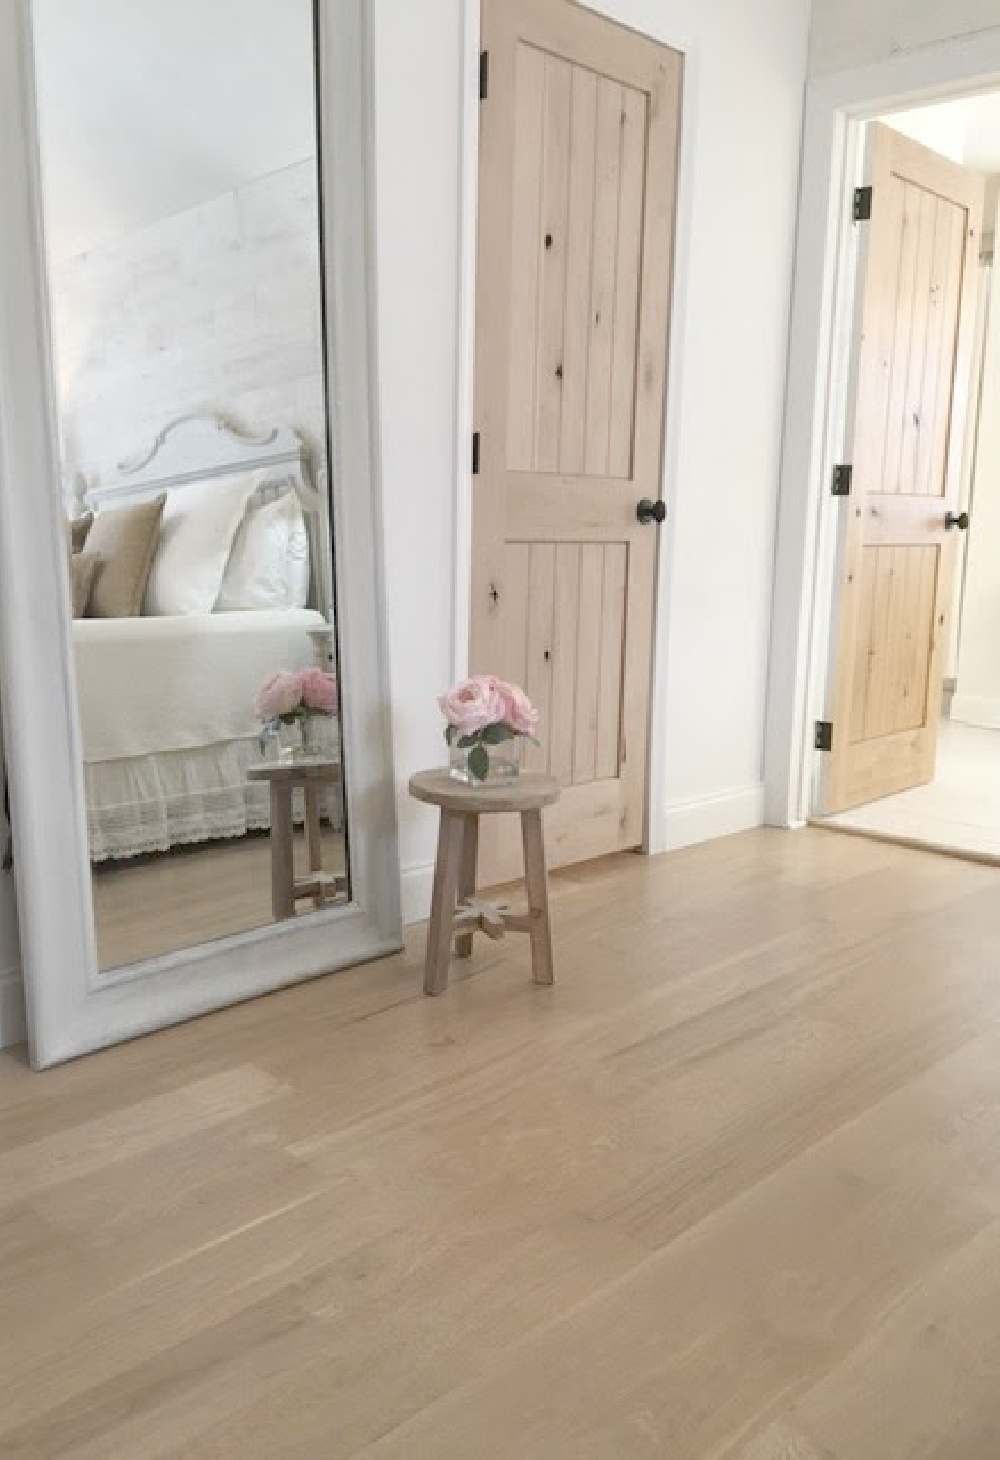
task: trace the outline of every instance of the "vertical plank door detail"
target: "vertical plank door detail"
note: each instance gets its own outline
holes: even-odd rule
[[[635,520],[639,498],[661,496],[663,427],[682,61],[680,55],[566,0],[483,0],[483,43],[490,53],[490,91],[482,109],[475,408],[481,443],[480,471],[474,482],[471,667],[478,672],[500,672],[524,685],[542,713],[541,744],[524,749],[524,767],[553,774],[564,788],[564,798],[546,814],[550,861],[557,866],[641,843],[643,831],[657,532]],[[521,854],[517,827],[492,817],[480,853],[485,880],[517,876]]]

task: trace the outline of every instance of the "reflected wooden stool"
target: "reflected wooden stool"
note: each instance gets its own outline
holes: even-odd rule
[[[343,875],[323,872],[320,795],[323,785],[337,782],[340,770],[339,762],[332,758],[314,758],[307,762],[268,762],[248,770],[248,779],[253,782],[267,781],[270,791],[270,837],[272,909],[274,919],[279,921],[294,917],[297,899],[311,897],[315,908],[322,908],[328,897],[338,895],[346,889],[346,879]],[[296,878],[294,868],[294,850],[293,795],[296,788],[303,790],[310,873],[306,877]]]
[[[409,780],[409,793],[416,799],[440,808],[440,822],[425,966],[424,992],[433,996],[447,989],[452,938],[458,957],[471,955],[474,933],[481,932],[496,940],[509,931],[529,933],[534,983],[551,986],[554,976],[542,818],[542,809],[560,799],[560,785],[548,775],[529,773],[509,782],[471,787],[451,777],[446,769],[419,772]],[[528,907],[524,914],[475,900],[479,825],[481,815],[503,813],[520,814]]]

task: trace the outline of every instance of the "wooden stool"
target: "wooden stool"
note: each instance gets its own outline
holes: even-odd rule
[[[270,788],[270,835],[272,902],[273,917],[279,921],[294,917],[297,898],[312,897],[315,908],[322,908],[328,895],[337,895],[347,889],[344,875],[323,872],[320,808],[320,791],[324,783],[336,782],[339,775],[339,762],[331,758],[316,758],[306,762],[269,762],[248,770],[249,781],[267,781]],[[297,786],[303,789],[310,872],[308,877],[296,878],[294,871],[292,796]]]
[[[508,930],[530,934],[534,983],[551,986],[554,976],[541,809],[558,801],[561,787],[555,780],[543,774],[525,773],[514,780],[476,787],[465,785],[441,769],[417,773],[408,784],[413,798],[440,807],[440,822],[425,966],[424,992],[432,996],[444,992],[448,983],[451,943],[454,936],[457,956],[470,956],[475,932],[482,932],[493,939],[502,938]],[[481,814],[513,813],[520,814],[528,901],[528,913],[517,914],[475,900],[479,823]]]

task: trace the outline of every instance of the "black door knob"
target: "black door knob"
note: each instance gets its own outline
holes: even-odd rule
[[[666,517],[666,505],[661,499],[654,502],[650,499],[644,497],[637,505],[636,514],[638,521],[645,526],[653,523],[662,524]]]
[[[956,527],[963,531],[968,529],[970,519],[968,512],[955,513],[950,511],[946,514],[945,521],[945,526],[946,530],[950,530]]]

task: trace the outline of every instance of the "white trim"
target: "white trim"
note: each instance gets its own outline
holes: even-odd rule
[[[0,972],[0,1050],[22,1042],[26,1039],[27,1029],[23,986],[19,968],[14,967]]]
[[[654,589],[654,622],[647,779],[644,812],[643,852],[651,855],[667,850],[667,665],[675,543],[673,522],[678,472],[682,394],[680,386],[685,361],[686,305],[697,178],[695,103],[699,78],[698,49],[686,32],[670,35],[637,28],[621,18],[612,0],[582,0],[586,7],[608,20],[625,26],[683,54],[680,142],[663,448],[662,493],[669,512],[661,532]],[[470,459],[473,414],[478,203],[480,0],[462,0],[462,69],[460,122],[460,239],[458,293],[458,347],[456,397],[457,475],[453,592],[453,662],[457,679],[467,672],[472,582],[472,485]]]
[[[838,312],[845,306],[837,288],[846,260],[842,209],[856,152],[857,122],[896,110],[1000,85],[1000,27],[813,80],[807,89],[778,525],[765,748],[765,817],[769,824],[793,826],[808,818],[815,752],[809,752],[808,726],[823,714],[826,681],[822,666],[829,623],[831,583],[825,571],[824,486],[834,461],[831,448],[843,426],[830,413],[831,387],[844,367],[844,340]]]
[[[472,434],[475,428],[474,407],[474,379],[480,107],[479,68],[481,17],[479,0],[462,0],[461,65],[459,83],[459,191],[458,290],[456,321],[456,490],[454,532],[453,631],[452,668],[455,683],[468,674],[471,625],[473,481],[471,471]]]
[[[64,525],[57,470],[31,42],[30,0],[0,1],[0,364],[0,651],[4,672],[2,701],[15,835],[22,960],[33,1064],[42,1066],[310,977],[393,951],[401,946],[400,895],[389,717],[390,696],[383,585],[374,281],[374,120],[371,0],[342,0],[334,16],[320,6],[322,181],[334,526],[341,672],[347,689],[342,716],[352,905],[139,964],[110,976],[98,976],[68,600]]]
[[[949,716],[950,720],[977,727],[989,729],[1000,729],[1000,697],[973,696],[956,693],[951,702]]]
[[[758,783],[736,788],[692,801],[668,806],[666,814],[665,851],[673,851],[709,840],[758,828],[763,824],[764,794],[763,783]]]
[[[404,869],[402,876],[402,918],[405,925],[426,922],[430,916],[431,896],[434,872],[434,863],[428,863]]]

